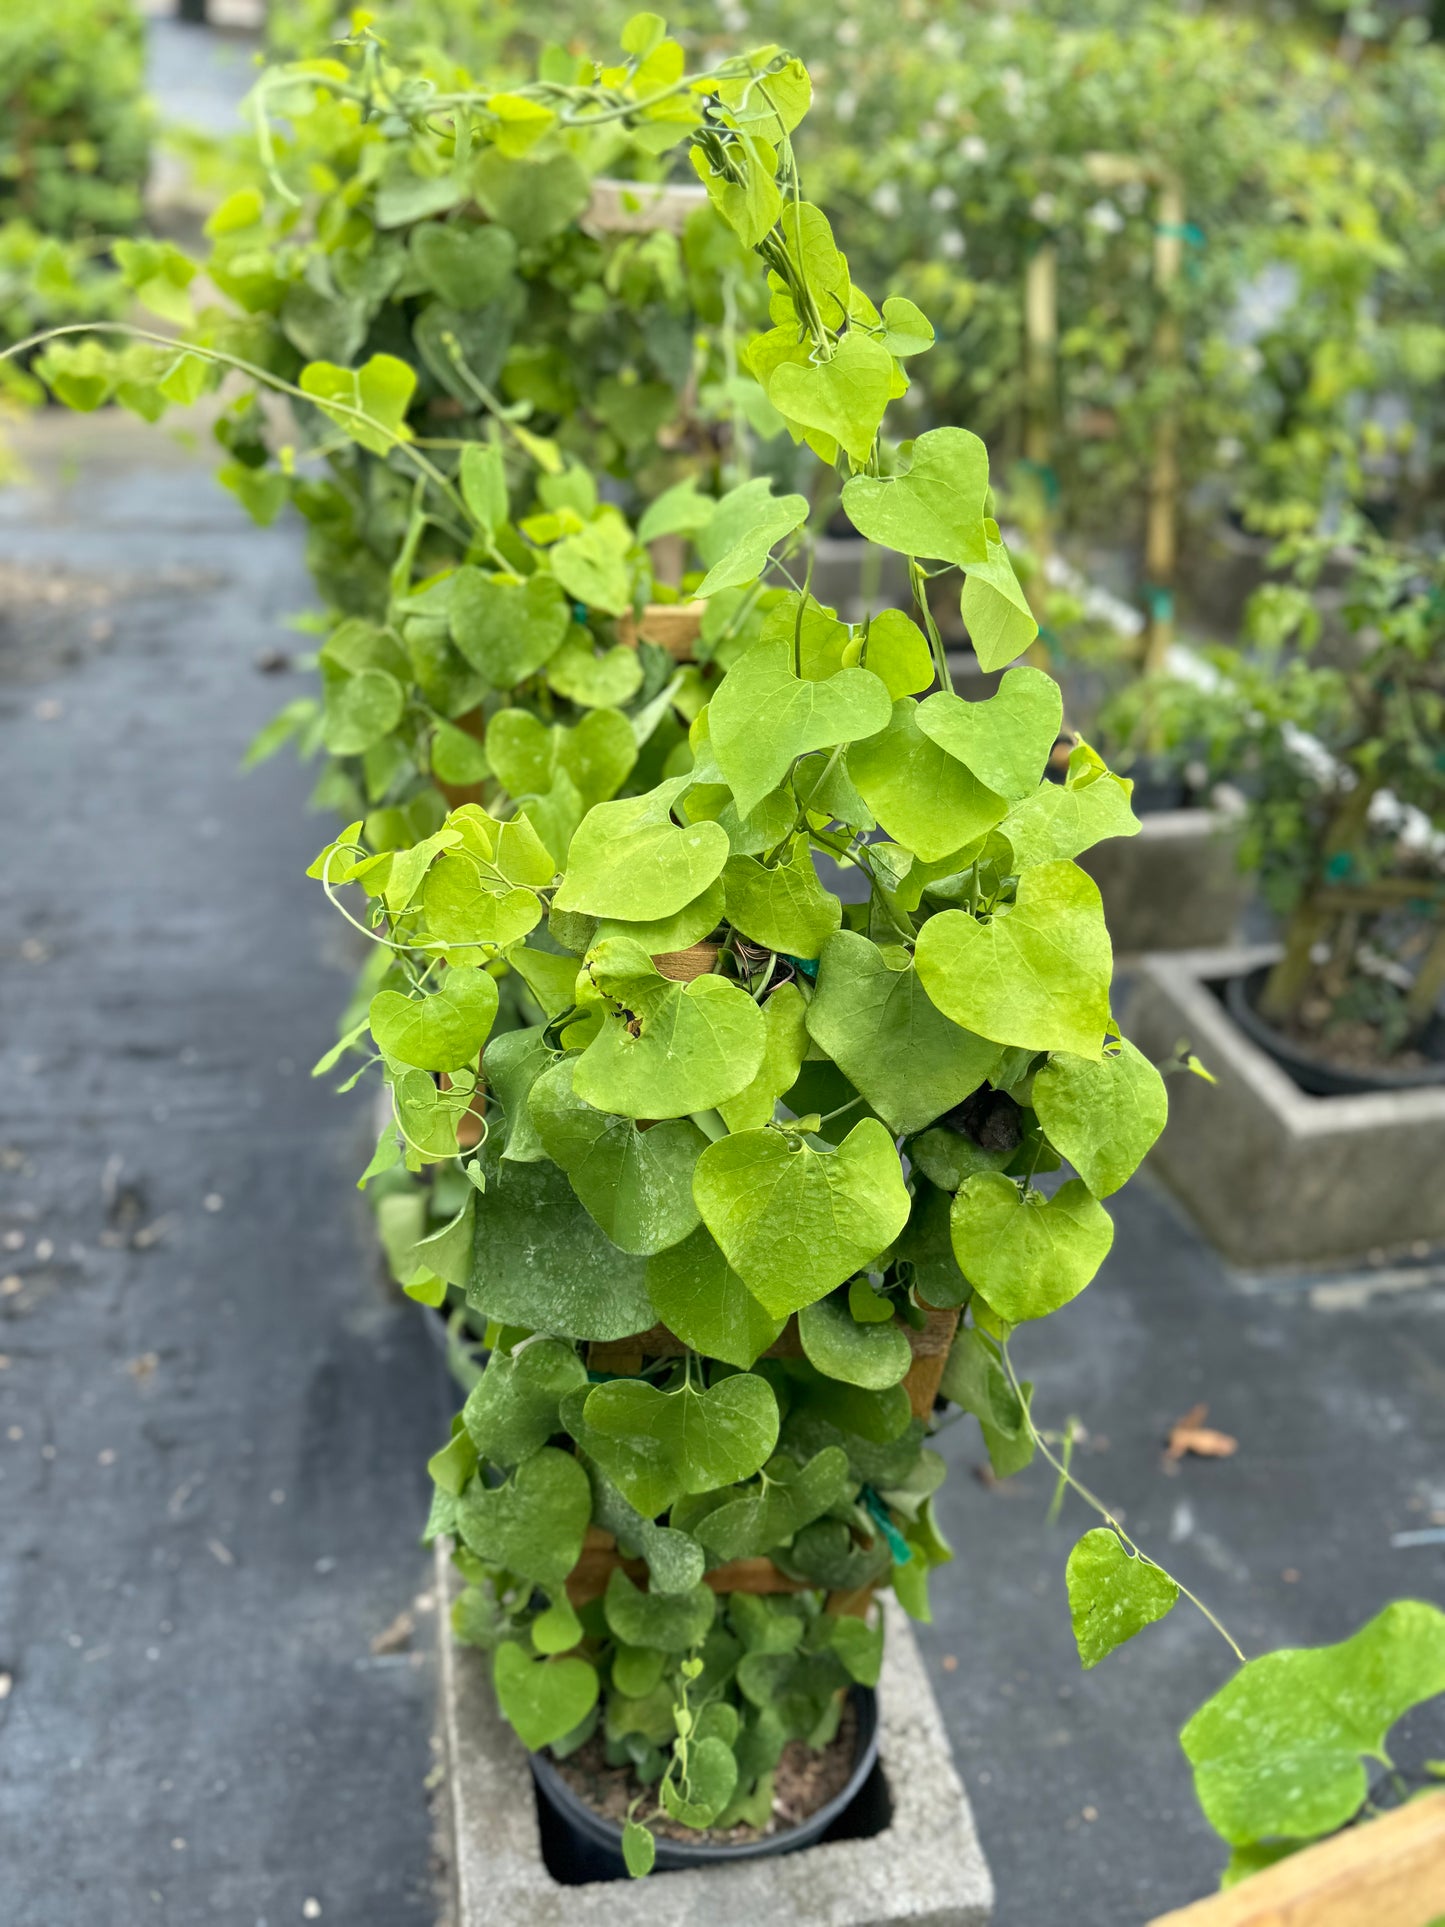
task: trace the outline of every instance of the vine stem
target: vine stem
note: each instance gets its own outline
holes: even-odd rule
[[[1125,1530],[1113,1512],[1072,1473],[1067,1463],[1055,1456],[1035,1426],[1009,1353],[1007,1341],[1000,1341],[1000,1354],[1033,1444],[1057,1474],[1061,1484],[1071,1489],[1102,1518],[1131,1554],[1162,1573],[1199,1612],[1227,1644],[1241,1664],[1247,1663],[1246,1656],[1234,1638],[1214,1613],[1184,1584],[1145,1553]]]
[[[434,486],[469,525],[477,526],[460,496],[444,474],[416,450],[414,443],[360,408],[342,401],[318,397],[242,357],[126,323],[112,322],[78,322],[45,329],[0,351],[0,363],[67,336],[109,334],[142,341],[171,351],[178,356],[192,355],[215,366],[241,373],[274,392],[283,393],[331,415],[342,415],[384,436],[393,451],[401,451],[423,477]]]

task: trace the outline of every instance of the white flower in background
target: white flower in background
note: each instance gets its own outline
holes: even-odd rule
[[[728,0],[722,0],[719,9],[719,17],[724,29],[730,33],[738,34],[747,30],[750,23],[750,17],[745,7],[732,3]]]
[[[1248,344],[1239,349],[1239,365],[1246,374],[1252,376],[1258,375],[1265,367],[1265,359],[1260,349],[1252,344]]]
[[[948,93],[939,96],[935,104],[935,112],[944,119],[952,118],[958,111],[958,102],[956,96]]]
[[[884,182],[870,195],[870,205],[877,214],[888,220],[896,219],[901,212],[901,199],[897,186],[891,182]]]
[[[1010,114],[1017,116],[1022,109],[1025,90],[1025,82],[1021,71],[1016,68],[1011,67],[1001,70],[1000,81],[1006,107]]]
[[[945,131],[941,123],[935,119],[930,119],[920,124],[918,131],[920,140],[926,143],[933,143],[939,141],[943,136]]]
[[[938,251],[945,259],[958,260],[965,255],[967,247],[966,239],[962,232],[956,229],[948,229],[941,234],[938,241]]]
[[[852,90],[844,90],[838,94],[834,103],[834,113],[837,120],[844,123],[851,122],[857,112],[857,96]]]
[[[979,135],[973,134],[965,137],[960,144],[960,154],[970,165],[981,165],[987,160],[989,150],[986,141]]]
[[[940,213],[949,211],[956,205],[958,197],[954,189],[946,184],[939,184],[930,193],[929,204],[932,209]]]
[[[956,46],[956,38],[947,26],[939,21],[929,25],[923,36],[923,44],[928,51],[941,55],[954,53]]]
[[[851,47],[857,45],[860,38],[860,29],[857,21],[845,20],[838,25],[835,34],[835,38],[838,44],[847,47]]]
[[[1222,466],[1231,466],[1239,460],[1243,453],[1243,442],[1236,436],[1225,436],[1219,438],[1216,444],[1216,458]]]
[[[1057,209],[1056,197],[1048,192],[1040,192],[1030,204],[1030,212],[1034,219],[1045,224],[1052,221]]]
[[[1087,210],[1085,217],[1090,224],[1103,233],[1113,235],[1122,231],[1126,225],[1124,216],[1113,202],[1107,199],[1101,199]]]

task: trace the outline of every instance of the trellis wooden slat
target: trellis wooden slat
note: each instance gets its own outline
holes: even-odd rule
[[[1149,1927],[1428,1927],[1445,1914],[1445,1794],[1427,1796],[1298,1853],[1228,1890],[1155,1919]]]
[[[904,1326],[914,1359],[904,1380],[914,1417],[926,1418],[932,1410],[941,1377],[958,1324],[959,1312],[928,1308],[926,1328],[918,1332]],[[689,1348],[662,1324],[643,1333],[623,1340],[591,1343],[588,1349],[589,1370],[621,1376],[637,1376],[645,1360],[682,1356]],[[795,1318],[791,1319],[764,1357],[793,1358],[804,1356]]]

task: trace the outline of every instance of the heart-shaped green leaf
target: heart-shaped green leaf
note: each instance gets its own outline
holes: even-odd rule
[[[572,612],[561,584],[551,575],[540,571],[520,582],[491,577],[474,567],[458,569],[452,585],[449,614],[453,641],[462,655],[494,688],[509,689],[539,671],[562,644],[571,626]]]
[[[576,1060],[564,1058],[540,1076],[532,1088],[529,1102],[532,1121],[546,1154],[566,1172],[572,1187],[605,1233],[621,1250],[636,1254],[656,1253],[676,1244],[697,1226],[699,1213],[692,1197],[692,1178],[697,1159],[708,1140],[691,1120],[678,1116],[641,1132],[630,1118],[597,1110],[574,1094],[573,1076]]]
[[[399,681],[382,669],[371,667],[337,681],[327,689],[322,729],[324,745],[336,755],[361,755],[395,729],[405,709],[405,694]]]
[[[793,1537],[798,1531],[848,1497],[853,1485],[846,1454],[836,1445],[819,1451],[804,1467],[782,1454],[768,1462],[760,1485],[716,1508],[697,1523],[696,1536],[711,1553],[723,1560],[757,1557]]]
[[[639,1379],[618,1379],[596,1387],[588,1395],[582,1416],[590,1438],[584,1449],[597,1442],[623,1449],[621,1457],[605,1451],[598,1461],[606,1474],[640,1513],[651,1519],[683,1493],[710,1491],[754,1475],[776,1446],[779,1420],[776,1398],[767,1380],[750,1373],[738,1373],[701,1392],[687,1384],[667,1393]]]
[[[376,455],[385,456],[398,441],[411,439],[405,416],[417,384],[416,371],[405,362],[388,354],[373,354],[360,369],[345,368],[326,361],[312,361],[302,369],[298,385],[345,434]]]
[[[541,919],[543,906],[535,890],[509,885],[504,879],[480,866],[473,855],[464,851],[443,852],[427,871],[422,893],[422,905],[430,935],[447,946],[507,948],[529,933]]]
[[[1226,1840],[1237,1846],[1272,1837],[1308,1839],[1336,1830],[1353,1817],[1368,1794],[1368,1777],[1360,1756],[1383,1759],[1388,1730],[1406,1711],[1445,1691],[1445,1615],[1434,1605],[1409,1599],[1392,1602],[1350,1638],[1329,1647],[1274,1651],[1246,1663],[1185,1725],[1180,1740],[1193,1768],[1197,1795],[1209,1821]]]
[[[498,1007],[497,981],[481,969],[448,967],[436,992],[411,996],[395,991],[380,991],[371,1001],[368,1020],[378,1048],[386,1057],[427,1071],[453,1071],[474,1063],[490,1032]]]
[[[854,743],[848,753],[848,773],[867,804],[894,840],[927,861],[944,857],[985,834],[1006,815],[1006,801],[980,781],[972,771],[936,743],[921,727],[922,708],[911,696],[894,703],[887,727],[869,740]]]
[[[581,1657],[532,1658],[520,1643],[508,1640],[499,1646],[493,1660],[494,1684],[500,1710],[529,1750],[537,1751],[561,1739],[581,1725],[598,1700],[599,1682],[595,1668]]]
[[[931,1002],[905,950],[888,951],[853,931],[838,931],[824,947],[814,996],[807,1010],[807,1031],[894,1131],[914,1134],[979,1088],[997,1063],[1001,1046],[978,1037],[951,1021]]]
[[[486,732],[486,750],[493,772],[511,797],[518,798],[544,793],[551,787],[556,757],[556,742],[553,732],[528,710],[513,707],[500,710],[489,719]]]
[[[1062,1049],[1098,1062],[1107,1026],[1112,953],[1097,885],[1072,863],[1055,862],[1026,871],[1019,877],[1014,905],[996,912],[986,924],[959,910],[930,917],[920,932],[914,960],[930,1000],[956,1023],[998,1043],[1034,1051]]]
[[[614,1637],[633,1649],[683,1655],[700,1644],[713,1624],[718,1598],[705,1583],[698,1582],[690,1591],[674,1595],[640,1591],[620,1568],[612,1570],[604,1600],[607,1625]]]
[[[855,475],[843,486],[843,508],[856,529],[866,538],[907,555],[941,560],[959,566],[983,564],[988,553],[983,514],[988,487],[988,458],[984,442],[966,430],[950,427],[928,430],[913,443],[910,467],[890,480]]]
[[[643,795],[598,804],[588,812],[572,841],[566,876],[553,902],[558,909],[602,917],[644,921],[672,916],[694,900],[721,874],[731,850],[725,829],[706,820],[683,827],[672,822],[671,811],[692,779],[686,776],[668,780]]]
[[[859,1323],[852,1316],[846,1294],[835,1293],[804,1308],[798,1315],[798,1332],[806,1358],[825,1376],[871,1390],[885,1390],[900,1383],[912,1364],[912,1352],[906,1333],[895,1321]]]
[[[429,222],[412,229],[410,244],[411,256],[422,279],[448,305],[463,312],[485,306],[503,290],[517,259],[517,244],[508,230],[494,225],[478,226]]]
[[[824,943],[839,927],[843,911],[839,900],[823,888],[816,871],[806,835],[796,835],[784,860],[770,868],[752,856],[731,856],[723,874],[727,918],[739,932],[765,947],[801,959],[816,959]]]
[[[774,369],[766,386],[768,398],[789,423],[816,430],[832,438],[847,452],[856,467],[867,461],[890,397],[894,367],[892,356],[877,338],[852,329],[840,339],[830,360],[801,363],[785,360]]]
[[[720,1736],[710,1734],[689,1748],[686,1777],[680,1782],[668,1778],[661,1783],[661,1803],[671,1819],[690,1828],[704,1830],[716,1822],[732,1799],[738,1781],[738,1764],[734,1752]]]
[[[613,938],[623,938],[635,944],[653,958],[689,948],[715,930],[724,917],[725,901],[722,879],[718,878],[690,903],[671,916],[647,922],[610,918],[597,921],[593,945]]]
[[[1008,669],[994,695],[982,702],[968,702],[942,691],[928,698],[919,706],[918,719],[922,731],[1009,803],[1036,796],[1062,723],[1062,695],[1055,679],[1030,666]],[[1049,785],[1049,792],[1058,795],[1058,785]]]
[[[469,443],[461,453],[459,479],[464,502],[480,527],[491,537],[507,522],[509,508],[504,460],[500,446],[490,443]]]
[[[490,1488],[475,1480],[458,1501],[457,1524],[466,1546],[483,1562],[529,1579],[550,1593],[560,1591],[579,1557],[591,1510],[591,1490],[582,1464],[571,1454],[546,1445],[524,1460],[502,1485]]]
[[[701,1226],[686,1239],[654,1256],[647,1269],[647,1289],[661,1321],[692,1350],[746,1370],[777,1340],[786,1320],[769,1314],[738,1278],[706,1228]]]
[[[630,1118],[675,1119],[713,1107],[744,1090],[761,1068],[766,1038],[764,1016],[745,989],[712,974],[682,985],[662,975],[638,946],[626,939],[610,939],[591,950],[586,966],[606,1004],[603,1025],[576,1065],[572,1088],[586,1104]]]
[[[1130,1041],[1121,1038],[1117,1049],[1108,1048],[1097,1063],[1065,1053],[1054,1054],[1033,1078],[1032,1104],[1049,1141],[1073,1166],[1095,1197],[1104,1198],[1121,1187],[1132,1174],[1167,1123],[1168,1101],[1164,1081],[1157,1070]]]
[[[959,1266],[974,1289],[996,1315],[1013,1324],[1046,1316],[1071,1300],[1089,1284],[1112,1245],[1114,1224],[1080,1179],[1067,1180],[1050,1199],[1035,1189],[1022,1194],[1016,1181],[1000,1173],[984,1173],[967,1179],[955,1198],[951,1215],[952,1241]]]
[[[491,1039],[483,1055],[483,1068],[489,1091],[499,1100],[505,1116],[505,1135],[501,1157],[519,1162],[534,1162],[546,1156],[532,1123],[526,1101],[534,1081],[554,1062],[556,1053],[545,1039],[545,1027],[540,1025],[505,1032]],[[492,1136],[497,1127],[491,1119]]]
[[[616,707],[596,706],[572,727],[558,730],[557,759],[569,774],[588,808],[613,797],[622,786],[637,761],[638,745],[630,722]]]
[[[772,1129],[742,1132],[712,1143],[699,1159],[693,1189],[707,1227],[739,1276],[772,1316],[786,1315],[818,1300],[874,1258],[897,1236],[908,1216],[909,1201],[895,1147],[885,1127],[867,1117],[852,1128],[837,1150],[821,1151]]]
[[[1142,1557],[1131,1556],[1113,1531],[1102,1527],[1087,1532],[1073,1547],[1066,1566],[1066,1582],[1073,1628],[1083,1670],[1088,1670],[1147,1625],[1167,1615],[1179,1597],[1179,1587],[1165,1572]]]
[[[502,1159],[488,1173],[486,1191],[478,1197],[474,1267],[467,1298],[473,1309],[506,1323],[571,1338],[604,1341],[627,1337],[650,1328],[656,1317],[645,1289],[643,1260],[621,1253],[597,1226],[558,1167],[545,1159],[525,1164]]]
[[[631,583],[625,555],[632,542],[629,529],[614,512],[586,524],[581,530],[560,540],[549,551],[548,560],[551,570],[568,594],[588,608],[618,617],[631,606]]]
[[[872,614],[867,627],[866,653],[855,658],[845,653],[843,660],[846,664],[856,659],[884,682],[893,701],[929,688],[934,678],[935,670],[929,643],[917,625],[899,609],[885,609]],[[856,650],[863,652],[863,636],[856,637]]]
[[[1000,829],[1008,839],[1019,869],[1053,860],[1072,858],[1106,838],[1137,835],[1141,827],[1131,805],[1132,783],[1115,776],[1091,748],[1081,742],[1071,754],[1068,781],[1063,785],[1047,783],[1012,809]]]
[[[616,708],[629,702],[641,687],[643,670],[638,651],[619,644],[599,650],[595,647],[590,633],[574,625],[570,635],[545,666],[548,687],[582,708]]]
[[[761,639],[731,668],[707,709],[709,740],[717,765],[734,796],[739,814],[745,817],[781,782],[797,756],[874,736],[889,724],[890,706],[887,689],[877,676],[864,669],[846,669],[821,680],[801,679],[793,673],[790,640],[781,636]]]
[[[1015,659],[1036,638],[1039,628],[1015,575],[1004,544],[989,537],[986,556],[971,560],[961,596],[961,612],[980,666],[986,672],[1001,668]]]
[[[806,1014],[808,1008],[796,984],[788,983],[773,991],[763,1006],[765,1025],[764,1061],[753,1080],[734,1097],[723,1101],[718,1107],[730,1132],[760,1128],[774,1119],[777,1100],[796,1083],[808,1046]]]
[[[925,352],[934,345],[935,331],[927,318],[913,302],[903,297],[893,296],[883,302],[881,314],[884,327],[883,342],[893,355],[903,358]]]
[[[470,1392],[462,1413],[467,1432],[481,1456],[500,1466],[514,1466],[537,1452],[560,1427],[558,1405],[567,1392],[587,1383],[586,1368],[572,1345],[561,1340],[541,1338],[525,1343],[516,1352],[492,1351],[480,1379]]]
[[[766,478],[759,478],[721,498],[699,544],[711,565],[696,593],[706,599],[722,590],[751,583],[764,572],[773,547],[806,522],[809,510],[807,498],[797,494],[774,498]]]
[[[642,1516],[593,1462],[589,1469],[593,1490],[593,1522],[612,1533],[627,1556],[641,1555],[648,1565],[651,1590],[655,1593],[683,1593],[692,1589],[702,1578],[706,1563],[701,1545],[684,1530],[660,1526]],[[586,1434],[585,1424],[578,1416],[578,1405],[585,1406],[587,1392],[570,1394],[567,1416],[595,1445],[597,1434]],[[651,1681],[641,1691],[650,1690]]]

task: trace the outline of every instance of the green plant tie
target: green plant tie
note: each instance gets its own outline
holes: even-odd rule
[[[1146,583],[1141,586],[1141,596],[1150,620],[1158,622],[1172,622],[1174,615],[1174,598],[1172,589],[1166,586]]]
[[[810,982],[816,982],[819,966],[819,959],[802,959],[783,952],[785,960]]]
[[[1046,502],[1051,507],[1057,504],[1061,493],[1060,481],[1055,470],[1051,464],[1024,457],[1018,461],[1017,467],[1030,473],[1041,485]]]
[[[1326,874],[1333,881],[1344,881],[1350,877],[1355,868],[1354,857],[1349,850],[1336,851],[1329,859],[1326,868]]]
[[[889,1546],[894,1564],[902,1566],[912,1562],[913,1551],[894,1525],[885,1505],[874,1489],[866,1483],[861,1489],[861,1497],[868,1512],[878,1526]]]

